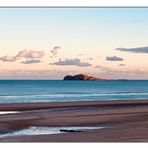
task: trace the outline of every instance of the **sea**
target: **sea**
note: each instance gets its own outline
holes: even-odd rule
[[[0,80],[0,103],[8,103],[29,102],[65,102],[70,101],[68,102],[75,101],[97,101],[101,100],[105,101],[110,100],[133,100],[148,99],[148,80],[110,80],[104,81],[106,80],[100,81],[77,81],[51,80]]]

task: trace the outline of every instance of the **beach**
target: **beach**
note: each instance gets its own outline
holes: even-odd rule
[[[25,5],[4,6],[0,8],[0,69],[0,143],[17,142],[148,142],[148,44],[148,35],[147,31],[148,25],[148,6],[144,5],[142,8],[137,5],[131,6],[114,6],[108,7],[96,5],[75,5],[74,8],[71,4],[66,5],[60,2],[62,6],[51,5],[27,5],[25,0]]]
[[[10,103],[0,104],[0,122],[0,135],[17,131],[28,128],[33,126],[38,127],[59,127],[57,128],[66,127],[84,127],[103,127],[103,128],[84,130],[86,131],[76,131],[66,132],[58,134],[27,135],[7,136],[0,136],[0,142],[148,142],[148,131],[147,133],[148,125],[148,100],[113,100],[111,101],[88,101],[66,102],[49,102],[27,103]]]

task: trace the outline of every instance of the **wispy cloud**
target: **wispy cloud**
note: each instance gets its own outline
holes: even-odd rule
[[[36,69],[32,70],[26,69],[16,69],[12,70],[0,69],[0,79],[47,79],[45,80],[54,79],[63,79],[64,76],[68,74],[70,75],[75,74],[79,73],[78,72],[77,70],[68,70],[52,69],[46,69],[42,70]]]
[[[87,60],[93,60],[93,58],[88,56],[91,56],[87,54],[78,54],[78,56],[83,58]]]
[[[15,57],[17,56],[2,56],[4,57],[0,57],[0,60],[4,62],[15,62],[17,58]]]
[[[123,58],[115,56],[109,56],[111,57],[107,56],[106,59],[108,61],[123,61]]]
[[[108,67],[106,66],[98,65],[93,68],[96,68],[97,72],[98,73],[94,72],[95,73],[97,73],[95,74],[101,77],[104,77],[116,79],[125,79],[123,78],[128,79],[147,79],[148,77],[148,70],[146,69],[138,69],[140,68],[136,69],[137,68],[133,69],[123,69],[125,68],[120,69]]]
[[[43,58],[45,54],[43,51],[37,51],[26,49],[25,49],[21,51],[16,55],[16,57],[20,57],[29,58],[27,59],[32,58]]]
[[[135,23],[139,23],[141,21],[137,19],[135,19],[131,22]]]
[[[87,54],[78,54],[78,56],[87,56]]]
[[[117,66],[125,66],[125,64],[120,64]]]
[[[54,46],[52,50],[50,51],[52,54],[54,56],[58,54],[58,50],[62,48],[59,46]]]
[[[106,72],[107,70],[107,72],[113,69],[110,68],[105,66],[96,65],[98,66],[93,67],[100,70],[104,72]]]
[[[131,48],[116,48],[116,50],[127,52],[136,53],[148,53],[148,46],[143,47]]]
[[[65,60],[59,59],[59,61],[52,63],[50,64],[55,65],[63,65],[68,66],[72,65],[73,66],[86,67],[91,66],[91,64],[87,62],[82,62],[80,59],[77,58],[73,59],[63,59]]]
[[[95,68],[101,68],[103,66],[98,65],[96,66],[93,67]]]
[[[31,64],[40,63],[41,61],[37,59],[29,59],[31,60],[27,60],[20,63],[27,64]]]
[[[88,60],[93,60],[93,58],[88,58]]]

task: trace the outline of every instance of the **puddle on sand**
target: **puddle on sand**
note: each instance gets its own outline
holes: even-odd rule
[[[0,115],[7,114],[15,114],[20,112],[17,111],[0,111]]]
[[[102,127],[97,126],[99,127],[44,127],[32,126],[28,128],[15,131],[4,134],[0,134],[0,137],[16,136],[32,135],[38,135],[53,134],[58,134],[65,133],[64,131],[66,130],[67,131],[66,134],[69,131],[77,132],[78,131],[83,131],[97,129],[107,128],[102,126]]]

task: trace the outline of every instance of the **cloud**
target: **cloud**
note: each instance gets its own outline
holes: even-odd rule
[[[27,64],[31,64],[40,63],[42,61],[34,59],[29,59],[31,60],[27,60],[20,63]]]
[[[19,57],[23,57],[29,59],[33,59],[38,58],[36,59],[44,57],[44,55],[45,55],[43,51],[35,51],[26,49],[21,51],[15,56],[11,56],[5,55],[7,56],[0,57],[0,60],[4,62],[15,62],[18,58]],[[29,62],[35,63],[36,62],[37,64],[37,60],[32,61],[34,60],[29,60],[21,63],[26,63],[27,64],[28,63],[29,65]]]
[[[123,58],[115,56],[110,56],[112,57],[107,56],[106,59],[108,61],[123,61]]]
[[[137,53],[148,53],[148,46],[143,47],[131,48],[116,48],[116,50],[128,52]]]
[[[120,64],[117,66],[125,66],[125,64]]]
[[[79,68],[78,70],[66,69],[58,69],[60,68],[54,69],[33,69],[32,70],[26,69],[21,69],[23,68],[10,70],[6,69],[2,69],[1,67],[0,72],[0,79],[46,79],[44,80],[54,79],[52,80],[58,79],[62,80],[65,75],[72,75],[84,72]],[[97,77],[109,78],[118,79],[148,79],[148,70],[146,69],[131,69],[125,70],[127,69],[121,69],[117,70],[115,67],[115,69],[109,68],[106,67],[106,70],[99,70],[101,69],[90,71],[90,69],[84,69],[86,70],[85,73],[89,75],[93,75]]]
[[[78,56],[86,59],[87,60],[92,60],[94,59],[88,56],[90,55],[84,54],[78,54]]]
[[[25,49],[21,51],[15,56],[18,57],[31,58],[43,58],[44,56],[45,55],[43,51],[35,51],[27,49]]]
[[[91,66],[91,64],[87,62],[81,62],[81,60],[77,58],[73,59],[63,59],[65,60],[59,59],[59,61],[52,63],[50,64],[55,65],[61,65],[70,66],[70,65],[82,67],[86,67]]]
[[[31,79],[39,79],[43,80],[42,79],[46,80],[53,79],[53,80],[58,79],[62,80],[64,76],[68,74],[69,75],[80,73],[82,71],[74,70],[61,70],[58,68],[56,69],[31,69],[33,70],[25,69],[15,69],[11,70],[5,69],[0,69],[0,79],[27,79],[27,80],[29,79],[33,80]]]
[[[137,19],[136,19],[131,22],[135,23],[139,23],[141,21]]]
[[[58,46],[54,46],[53,49],[60,49],[62,47]]]
[[[87,56],[87,54],[80,54],[77,56]]]
[[[62,48],[59,46],[54,46],[52,50],[50,51],[54,56],[58,54],[58,49]]]
[[[148,70],[144,69],[143,70],[141,69],[130,69],[120,68],[122,69],[112,68],[111,67],[96,65],[98,66],[93,67],[97,69],[98,67],[98,71],[96,73],[94,69],[94,74],[95,72],[97,76],[97,73],[100,77],[104,77],[114,79],[144,79],[146,78],[147,80],[148,75],[145,74],[148,74]]]
[[[105,72],[106,71],[110,71],[112,69],[105,66],[96,65],[98,66],[93,67]]]
[[[93,58],[88,58],[88,60],[93,60]]]
[[[0,57],[0,60],[4,62],[15,62],[17,58],[15,57],[17,56],[2,56],[4,57]]]
[[[93,68],[101,68],[103,67],[98,65]]]

